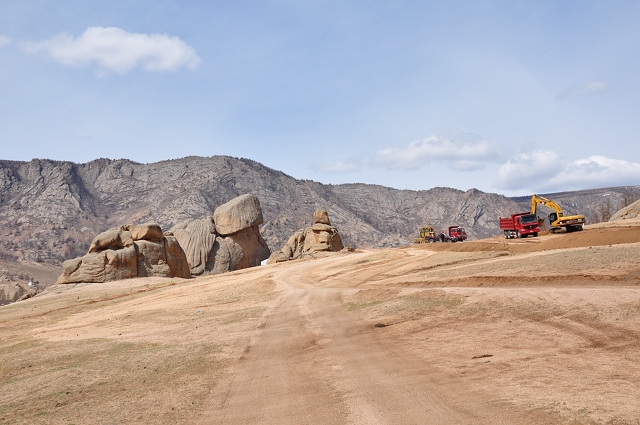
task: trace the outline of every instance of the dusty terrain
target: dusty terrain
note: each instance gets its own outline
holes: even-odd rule
[[[16,263],[0,259],[0,306],[13,301],[14,295],[19,291],[18,284],[24,293],[29,289],[28,284],[29,280],[32,279],[39,282],[39,288],[44,289],[49,285],[54,283],[60,274],[60,267],[45,264],[29,263]]]
[[[102,284],[54,285],[33,299],[0,308],[0,424],[365,424],[640,424],[640,227],[594,227],[578,233],[507,241],[499,238],[453,244],[430,244],[400,249],[366,250],[290,262],[190,280],[146,278]]]

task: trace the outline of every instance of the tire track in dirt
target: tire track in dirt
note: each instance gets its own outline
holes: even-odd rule
[[[203,423],[238,424],[242,423],[281,424],[449,424],[523,424],[554,423],[544,412],[524,411],[508,404],[499,402],[487,395],[470,389],[461,380],[441,372],[416,355],[404,350],[391,340],[387,341],[383,333],[345,309],[341,301],[342,293],[352,291],[347,288],[321,287],[309,278],[314,268],[325,266],[336,260],[330,258],[288,265],[275,273],[274,280],[281,291],[280,296],[265,315],[263,324],[257,330],[240,363],[234,368],[233,379],[218,396],[222,401],[203,412]],[[347,282],[339,282],[339,286],[349,286]]]

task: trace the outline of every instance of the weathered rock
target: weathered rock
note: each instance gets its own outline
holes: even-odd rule
[[[146,276],[181,277],[190,277],[189,269],[186,256],[176,239],[172,236],[164,237],[158,224],[148,223],[140,226],[122,226],[99,234],[94,240],[88,253],[82,257],[68,260],[63,263],[61,276],[57,279],[57,283],[79,283],[83,282],[96,283]]]
[[[325,210],[316,210],[314,213],[314,224],[322,224],[331,225],[328,214],[329,213]]]
[[[63,274],[58,278],[56,283],[80,283],[84,282],[97,283],[105,281],[105,266],[107,262],[105,250],[100,252],[91,252],[82,257],[71,260],[65,261],[62,268]],[[76,263],[77,260],[81,260],[79,264]]]
[[[325,223],[320,223],[317,221],[324,221],[329,223],[329,218],[326,211],[316,211],[314,214],[314,220],[315,224],[305,229],[299,230],[292,235],[281,250],[272,254],[269,258],[268,263],[271,264],[299,258],[306,255],[316,252],[334,252],[341,251],[344,247],[340,235],[335,227]]]
[[[37,288],[29,288],[26,293],[25,293],[16,301],[23,301],[27,299],[34,297],[42,291]]]
[[[303,252],[310,252],[308,251],[319,252],[323,251],[336,252],[341,250],[344,248],[339,233],[335,227],[322,224],[315,224],[305,230],[305,238]]]
[[[80,258],[76,258],[65,261],[62,266],[62,274],[68,276],[72,275],[77,269],[81,266],[83,258],[79,257]]]
[[[171,271],[169,266],[167,263],[164,241],[160,243],[146,240],[139,240],[134,243],[136,243],[137,251],[137,273],[138,277],[155,276],[171,277]]]
[[[164,241],[167,263],[170,269],[171,276],[183,278],[189,278],[191,274],[185,252],[184,252],[176,238],[171,235],[165,235]]]
[[[90,253],[103,251],[107,249],[120,249],[126,246],[132,246],[133,240],[130,233],[119,228],[118,228],[108,230],[97,235],[93,240],[88,251]]]
[[[212,271],[213,264],[207,264],[210,260],[216,239],[216,227],[211,216],[203,219],[192,219],[174,226],[171,231],[178,242],[184,251],[189,265],[191,275],[200,275],[207,271]]]
[[[262,213],[259,202],[254,195],[242,195],[218,207],[214,212],[214,216],[199,220],[188,220],[173,227],[171,231],[185,251],[192,275],[200,275],[206,273],[222,273],[260,265],[261,261],[269,257],[270,250],[261,235],[257,225],[262,222]]]
[[[237,252],[231,253],[228,245],[222,237],[217,236],[212,250],[212,254],[207,262],[206,270],[213,274],[225,273],[234,270],[235,265],[240,261],[237,257]]]
[[[274,264],[288,261],[292,258],[288,255],[285,253],[281,251],[276,251],[271,254],[268,260],[268,264]]]
[[[299,257],[304,250],[304,245],[306,229],[302,229],[297,231],[290,237],[285,245],[281,251],[286,254],[289,254],[289,258],[295,259]]]
[[[229,252],[232,253],[232,270],[242,269],[261,265],[262,260],[269,259],[270,251],[266,243],[262,237],[257,226],[253,226],[238,232],[224,238],[225,242],[229,248]],[[239,260],[236,262],[236,257]]]
[[[237,197],[215,209],[213,218],[216,226],[217,233],[224,236],[236,233],[253,226],[257,226],[263,223],[263,217],[258,198],[250,194],[246,194]]]
[[[102,282],[133,278],[138,277],[137,258],[137,249],[135,246],[131,246],[118,250],[107,250],[98,254],[104,254],[106,260],[104,269],[104,273]]]
[[[145,223],[145,224],[133,226],[131,229],[131,235],[134,241],[143,240],[158,242],[159,243],[163,241],[164,237],[161,227],[155,223]]]

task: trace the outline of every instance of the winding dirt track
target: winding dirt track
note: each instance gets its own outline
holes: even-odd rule
[[[502,239],[343,253],[187,280],[146,278],[98,284],[54,285],[35,298],[0,308],[0,424],[50,425],[179,424],[583,424],[638,425],[640,419],[640,226],[621,228],[598,228],[568,235],[551,235],[510,242]]]
[[[453,376],[443,373],[415,354],[399,347],[396,341],[381,337],[377,328],[345,310],[341,297],[352,290],[324,286],[308,277],[319,266],[318,262],[304,262],[275,274],[274,280],[282,292],[266,313],[241,361],[234,371],[232,381],[209,411],[203,412],[202,423],[231,424],[450,424],[537,424],[554,422],[548,415],[541,412],[519,410],[505,403],[499,403],[494,396],[472,389]]]

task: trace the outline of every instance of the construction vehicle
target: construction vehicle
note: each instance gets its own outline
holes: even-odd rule
[[[420,232],[420,237],[416,238],[414,238],[414,243],[432,243],[436,241],[436,236],[435,231],[433,226],[425,226],[420,229],[419,234]]]
[[[467,235],[465,229],[459,226],[449,226],[448,229],[448,233],[449,237],[454,238],[458,241],[462,242],[463,241],[467,239]]]
[[[523,212],[521,213],[513,214],[509,217],[504,218],[500,217],[499,220],[500,224],[500,228],[504,233],[504,237],[507,239],[527,237],[529,235],[537,237],[540,231],[539,223],[536,215],[529,212]]]
[[[451,235],[447,232],[443,231],[436,233],[436,240],[442,242],[457,242],[457,237]]]
[[[545,206],[555,211],[548,215],[550,226],[550,232],[556,232],[564,228],[566,232],[579,231],[583,230],[583,227],[586,222],[585,215],[579,215],[565,216],[560,206],[556,203],[544,197],[533,194],[531,201],[531,213],[536,214],[537,205],[540,204]]]

